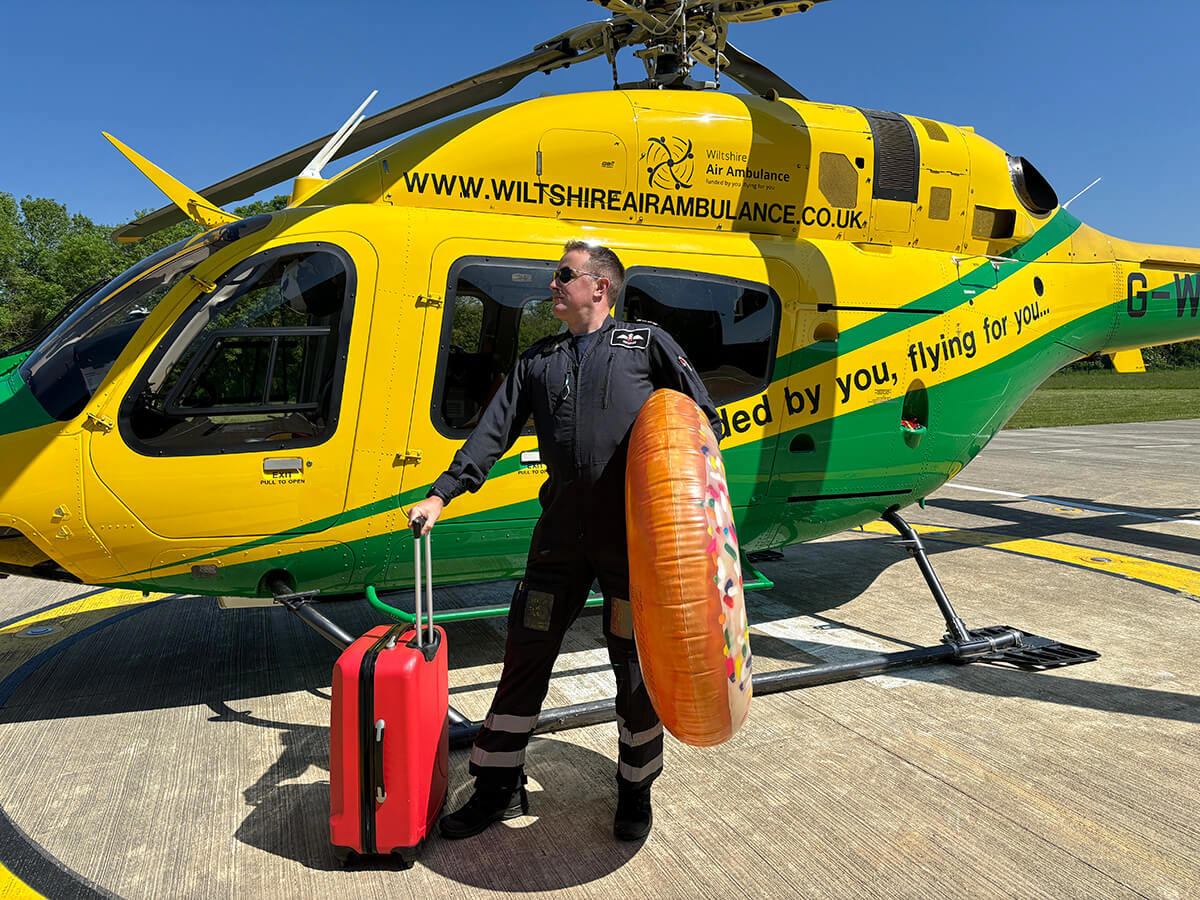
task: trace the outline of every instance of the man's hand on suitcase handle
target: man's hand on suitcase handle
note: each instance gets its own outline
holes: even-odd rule
[[[415,538],[429,533],[440,516],[445,504],[438,496],[430,496],[410,508],[409,517],[409,526],[413,531]]]

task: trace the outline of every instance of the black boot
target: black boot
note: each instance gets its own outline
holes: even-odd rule
[[[529,813],[528,797],[523,780],[516,788],[499,788],[477,784],[474,792],[465,804],[455,812],[441,817],[440,830],[443,837],[450,839],[462,839],[478,834],[495,822],[519,817]]]
[[[618,802],[614,820],[613,834],[618,840],[635,841],[644,839],[650,832],[652,824],[651,789],[649,785],[638,789],[628,788],[621,784],[618,791]]]

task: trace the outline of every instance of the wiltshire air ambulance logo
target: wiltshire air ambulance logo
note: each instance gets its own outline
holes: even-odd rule
[[[664,138],[650,138],[642,158],[646,166],[649,186],[664,190],[676,190],[690,188],[694,170],[694,154],[692,141],[676,137]]]

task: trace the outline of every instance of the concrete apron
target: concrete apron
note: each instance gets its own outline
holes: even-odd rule
[[[213,601],[6,579],[0,585],[0,897],[479,896],[539,890],[570,896],[945,896],[950,897],[1187,896],[1200,881],[1200,832],[1194,816],[1200,715],[1200,523],[1200,421],[1006,432],[923,509],[909,509],[947,591],[969,626],[1008,624],[1102,652],[1100,661],[1045,673],[947,665],[755,699],[747,725],[723,747],[698,749],[667,739],[666,772],[655,788],[655,829],[643,846],[612,841],[616,728],[611,723],[535,739],[530,749],[533,813],[463,842],[431,839],[415,868],[404,873],[388,862],[341,869],[328,846],[328,699],[333,649],[282,610],[217,610]],[[936,643],[944,628],[915,566],[884,532],[871,529],[788,549],[784,560],[760,565],[778,588],[749,598],[756,668],[762,671]],[[503,647],[502,622],[450,626],[451,703],[473,719],[485,715]],[[613,685],[595,616],[571,629],[546,704],[551,707],[608,696]],[[439,609],[505,601],[511,586],[492,584],[439,590]],[[377,621],[364,602],[325,607],[349,632],[361,633]],[[469,794],[465,751],[452,754],[452,808]]]

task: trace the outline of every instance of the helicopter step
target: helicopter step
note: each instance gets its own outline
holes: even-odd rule
[[[992,626],[970,630],[957,614],[934,572],[926,550],[915,530],[892,507],[881,517],[898,531],[902,538],[900,542],[914,558],[947,624],[947,632],[942,642],[957,649],[955,655],[962,662],[979,660],[1007,664],[1024,669],[1037,670],[1091,661],[1101,658],[1099,652],[1062,643],[1005,626]],[[1004,646],[987,647],[990,643],[998,640],[1005,641]],[[1015,641],[1009,640],[1015,634]]]
[[[1019,643],[1003,650],[985,654],[978,661],[1007,665],[1028,670],[1042,670],[1097,660],[1102,655],[1097,651],[1066,644],[1047,638],[1022,632]],[[1005,626],[993,626],[972,630],[972,636],[986,637],[1015,630]]]

